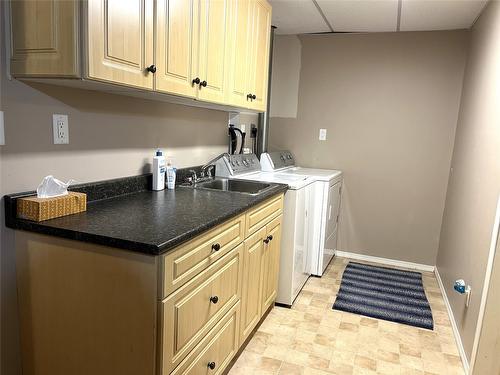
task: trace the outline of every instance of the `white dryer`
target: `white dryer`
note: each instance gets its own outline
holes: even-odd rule
[[[279,178],[304,176],[313,181],[311,192],[312,196],[309,223],[312,229],[308,231],[309,255],[307,262],[307,270],[311,275],[322,276],[335,253],[337,245],[339,214],[340,214],[341,194],[343,179],[342,172],[337,170],[314,169],[295,166],[295,160],[290,151],[279,151],[270,153],[263,153],[260,160],[262,170],[268,172],[273,171]]]
[[[295,174],[283,174],[271,172],[262,172],[258,158],[253,154],[238,154],[236,155],[228,155],[216,162],[216,176],[221,177],[265,182],[280,183],[288,185],[288,190],[285,195],[282,227],[280,265],[278,288],[276,302],[283,305],[291,306],[310,275],[310,260],[311,256],[309,252],[311,232],[314,228],[314,223],[309,220],[311,212],[315,210],[314,190],[318,188],[313,184],[314,180],[307,175]]]

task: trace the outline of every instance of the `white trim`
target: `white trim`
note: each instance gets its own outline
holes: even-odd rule
[[[450,304],[443,284],[437,267],[436,267],[434,272],[439,286],[443,297],[444,301],[450,320],[455,339],[465,372],[465,374],[469,374],[469,364],[462,341],[453,313],[452,309]]]
[[[470,368],[472,373],[476,359],[484,316],[487,299],[493,267],[499,237],[500,223],[500,196],[499,194],[495,219],[492,234],[488,259],[487,263],[486,272],[481,299],[480,307],[472,351]]]
[[[398,267],[427,272],[434,272],[435,266],[409,262],[378,257],[342,251],[337,250],[335,253],[336,256],[350,258],[356,260],[358,260],[381,264],[390,265]]]

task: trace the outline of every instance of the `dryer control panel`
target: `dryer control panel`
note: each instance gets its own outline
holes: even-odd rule
[[[295,165],[295,159],[290,151],[275,151],[277,152],[263,153],[261,155],[261,161],[262,171],[269,171],[269,172],[278,170],[286,167],[290,167]]]

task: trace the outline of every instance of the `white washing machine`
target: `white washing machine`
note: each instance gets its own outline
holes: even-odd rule
[[[343,180],[342,171],[296,167],[293,155],[288,150],[261,154],[261,170],[268,172],[273,172],[278,178],[306,176],[313,181],[311,192],[312,196],[309,223],[312,229],[308,231],[309,253],[307,264],[307,270],[311,275],[322,276],[335,253],[337,245],[338,225],[340,210],[342,184]]]
[[[309,249],[311,245],[310,240],[311,236],[310,232],[314,229],[314,223],[309,220],[311,211],[315,210],[314,192],[317,187],[313,184],[314,180],[306,175],[294,174],[282,174],[271,172],[262,172],[259,161],[255,154],[245,154],[241,155],[227,155],[216,162],[216,176],[221,177],[265,182],[280,183],[288,185],[288,190],[285,195],[284,202],[281,242],[280,269],[276,302],[283,305],[291,306],[310,275],[310,256]]]

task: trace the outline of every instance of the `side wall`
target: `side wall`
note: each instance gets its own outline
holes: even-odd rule
[[[478,316],[498,197],[500,190],[500,25],[500,1],[491,1],[472,29],[471,40],[471,47],[466,69],[450,177],[448,187],[437,265],[441,277],[459,329],[466,353],[470,360]],[[461,277],[472,286],[471,302],[469,308],[465,308],[465,298],[453,291],[453,282]]]

